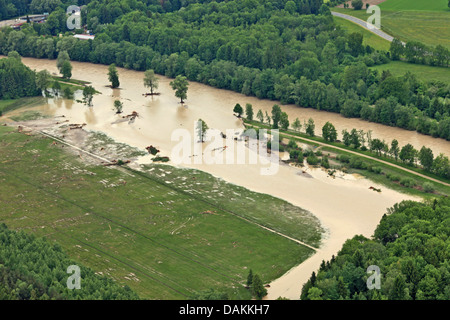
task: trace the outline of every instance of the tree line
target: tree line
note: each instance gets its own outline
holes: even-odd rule
[[[52,299],[65,300],[76,300],[80,299],[93,300],[134,300],[139,299],[138,295],[127,286],[121,286],[109,278],[95,274],[93,270],[83,266],[69,258],[59,244],[52,244],[43,238],[39,238],[21,231],[16,232],[7,228],[5,224],[0,224],[0,300],[48,300]],[[81,284],[81,289],[68,289],[67,282],[69,275],[66,270],[72,265],[80,266]]]
[[[330,261],[322,261],[319,271],[313,273],[307,283],[303,286],[301,299],[308,300],[336,300],[340,299],[349,300],[450,300],[449,284],[450,280],[450,268],[448,247],[450,244],[449,229],[445,222],[450,218],[450,199],[444,197],[423,203],[411,201],[404,201],[393,206],[382,218],[375,231],[373,238],[369,238],[359,235],[346,241],[337,255],[332,257]],[[379,288],[368,286],[368,279],[371,285],[375,283],[368,278],[372,275],[366,271],[370,265],[378,266],[380,270],[380,284]]]
[[[435,47],[427,46],[421,42],[415,41],[409,41],[404,45],[400,40],[395,38],[391,43],[390,47],[390,51],[392,60],[399,60],[403,59],[411,63],[422,64],[434,66],[448,67],[450,62],[450,51],[440,44]]]
[[[36,84],[36,73],[21,62],[20,58],[17,54],[11,53],[10,58],[0,59],[0,100],[5,99],[14,99],[22,97],[36,96],[40,94]]]
[[[327,142],[341,142],[347,147],[364,151],[369,151],[378,156],[388,157],[396,161],[400,161],[404,164],[414,167],[420,165],[426,171],[446,179],[450,179],[450,162],[449,157],[441,153],[435,157],[431,148],[424,146],[419,150],[409,143],[401,147],[395,137],[390,143],[376,138],[372,138],[372,134],[371,130],[367,131],[354,129],[349,130],[345,129],[341,131],[341,139],[337,139],[339,134],[334,125],[330,122],[326,122],[322,128],[322,138]],[[286,131],[291,129],[298,133],[303,128],[303,132],[312,137],[316,135],[314,119],[310,118],[302,123],[297,117],[291,124],[287,112],[283,112],[279,105],[273,105],[270,116],[267,112],[265,116],[261,110],[258,110],[256,117],[261,123],[266,123],[275,129],[281,129]],[[253,106],[247,103],[245,108],[246,118],[249,120],[254,120],[254,115]],[[245,112],[240,104],[236,104],[232,111],[240,117]],[[361,166],[352,166],[361,169]],[[343,162],[350,162],[350,158],[348,160]]]

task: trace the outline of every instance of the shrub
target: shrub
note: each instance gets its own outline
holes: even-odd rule
[[[287,147],[290,149],[298,149],[298,146],[295,140],[291,139],[288,144]]]
[[[400,184],[406,187],[412,188],[413,187],[416,185],[415,181],[410,178],[403,178],[400,180]]]
[[[330,167],[329,160],[328,162],[328,158],[329,157],[325,156],[323,158],[322,156],[321,165],[321,166],[327,169],[331,168]]]
[[[422,186],[423,190],[424,191],[428,193],[433,193],[435,189],[433,184],[429,182],[424,182]]]
[[[317,158],[314,154],[307,156],[307,163],[311,165],[317,165],[319,162],[319,158]]]
[[[354,0],[350,3],[352,3],[352,8],[353,6],[354,10],[361,10],[363,6],[363,4],[362,0]]]
[[[351,157],[349,162],[349,166],[352,168],[359,169],[367,169],[367,165],[363,160],[358,157]]]
[[[388,178],[389,180],[394,181],[400,181],[400,177],[392,174],[393,175],[389,175]]]
[[[344,163],[349,163],[350,161],[350,156],[346,155],[340,155],[340,156],[336,158],[338,160]]]
[[[371,167],[371,165],[368,169],[370,170],[368,171],[371,171],[377,174],[380,174],[382,171],[383,170],[379,167]]]

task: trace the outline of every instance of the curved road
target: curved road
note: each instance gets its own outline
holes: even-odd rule
[[[360,19],[353,17],[353,16],[332,11],[331,14],[334,16],[342,18],[348,20],[361,26],[371,32],[377,35],[390,42],[395,38],[384,32],[379,29],[374,25]]]

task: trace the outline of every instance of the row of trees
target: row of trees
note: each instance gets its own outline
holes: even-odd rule
[[[0,99],[14,99],[22,97],[36,96],[40,94],[39,90],[36,84],[36,73],[22,63],[17,53],[11,52],[10,58],[0,59]]]
[[[372,130],[367,131],[353,129],[349,131],[345,129],[341,131],[342,138],[338,141],[338,133],[334,125],[327,121],[322,128],[322,138],[328,142],[342,142],[345,146],[364,151],[370,150],[378,156],[382,156],[389,157],[396,161],[400,161],[405,164],[412,166],[420,165],[426,171],[450,180],[450,161],[447,155],[441,154],[435,158],[431,149],[423,145],[418,151],[409,143],[401,147],[396,139],[393,139],[390,144],[377,138],[372,138]],[[266,111],[266,117],[260,109],[256,116],[261,123],[266,122],[275,129],[289,130],[291,127],[297,133],[303,127],[306,134],[312,137],[315,137],[315,124],[312,118],[302,124],[297,117],[290,127],[287,113],[282,111],[278,104],[272,107],[271,117]],[[246,118],[253,121],[253,108],[251,104],[247,103],[245,108]],[[240,118],[244,111],[240,104],[236,104],[233,110]]]
[[[400,40],[395,38],[391,43],[390,48],[391,58],[394,60],[398,60],[403,59],[411,63],[432,65],[433,66],[437,66],[448,67],[450,63],[450,50],[441,45],[437,45],[436,47],[431,47],[417,41],[409,41],[404,45]]]
[[[395,205],[384,215],[375,231],[373,240],[359,235],[346,241],[336,257],[327,262],[323,261],[317,273],[314,272],[309,280],[303,287],[301,299],[310,300],[336,300],[340,299],[371,300],[450,300],[449,286],[450,274],[449,253],[447,249],[450,244],[449,229],[444,222],[450,218],[450,199],[443,198],[424,203],[405,201]],[[367,283],[371,274],[366,271],[368,267],[374,265],[380,267],[380,288],[369,289]]]
[[[140,299],[128,286],[123,287],[112,280],[103,276],[96,275],[93,270],[89,269],[70,259],[58,244],[52,244],[41,238],[37,238],[22,231],[16,232],[8,229],[5,224],[0,224],[0,300],[23,300],[78,299],[121,300]],[[68,266],[76,265],[80,266],[81,288],[70,290],[67,286],[68,277],[72,274],[67,273]]]

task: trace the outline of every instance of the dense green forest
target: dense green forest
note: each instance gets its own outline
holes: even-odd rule
[[[317,274],[313,273],[309,281],[304,285],[301,298],[306,300],[337,299],[377,300],[381,299],[402,300],[450,300],[450,251],[450,199],[446,197],[427,203],[404,201],[395,205],[384,215],[375,231],[373,239],[368,239],[362,236],[356,236],[352,239],[346,241],[336,257],[327,262],[323,262]],[[379,267],[381,272],[380,289],[369,290],[366,281],[372,273],[366,273],[366,269],[373,264]]]
[[[59,7],[51,13],[47,23],[27,26],[21,31],[3,30],[0,34],[0,51],[5,54],[14,49],[24,56],[55,59],[59,51],[67,50],[72,60],[106,64],[114,63],[118,66],[142,71],[152,69],[156,72],[171,77],[184,74],[188,79],[254,96],[340,113],[347,117],[360,117],[366,120],[417,131],[450,140],[449,86],[437,81],[425,83],[410,73],[398,78],[387,72],[379,73],[369,67],[389,62],[390,53],[376,51],[364,44],[360,33],[347,34],[334,24],[328,7],[319,0],[276,1],[254,0],[220,2],[176,1],[165,1],[162,6],[152,1],[86,1],[82,16],[87,28],[96,34],[95,41],[82,41],[70,37],[56,38],[47,36],[66,32],[66,13]]]
[[[76,299],[127,300],[140,298],[128,286],[123,287],[106,277],[97,275],[91,270],[70,259],[58,244],[52,244],[43,238],[39,238],[21,231],[16,232],[8,229],[5,224],[0,224],[0,300]],[[79,265],[81,272],[80,289],[67,289],[67,278],[73,273],[67,273],[67,268],[72,265]]]
[[[5,99],[13,99],[21,97],[36,96],[40,94],[36,84],[36,73],[22,63],[19,58],[12,58],[0,59],[0,100]]]

